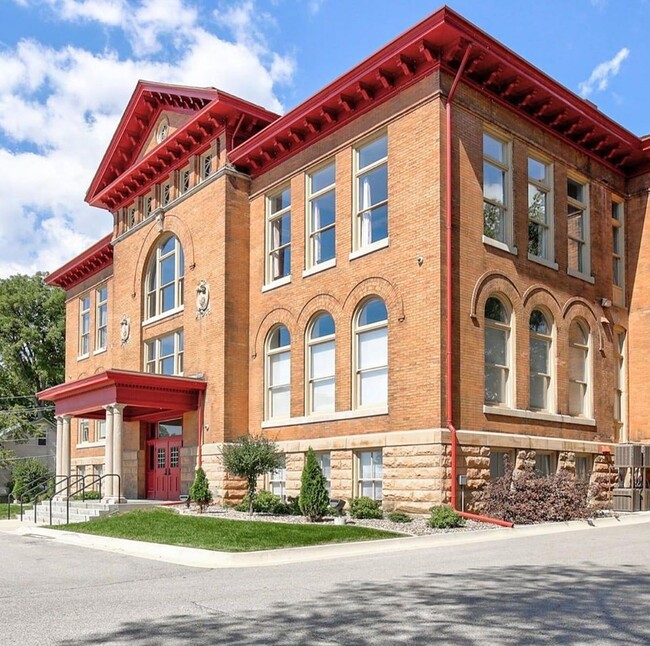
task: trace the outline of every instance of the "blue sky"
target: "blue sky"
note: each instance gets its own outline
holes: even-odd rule
[[[0,276],[55,269],[110,230],[110,214],[84,205],[83,197],[137,79],[218,87],[278,111],[290,109],[441,6],[421,0],[165,0],[0,0],[0,171],[5,188],[0,216]],[[646,36],[650,15],[649,0],[545,0],[448,0],[448,5],[567,87],[593,101],[604,112],[636,134],[650,133],[648,74],[650,67],[650,42]]]

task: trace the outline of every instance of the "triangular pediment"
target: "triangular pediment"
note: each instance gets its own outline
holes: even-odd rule
[[[151,119],[149,130],[147,135],[143,137],[140,148],[134,159],[135,164],[145,157],[162,143],[166,139],[171,136],[190,121],[194,113],[186,111],[161,109],[156,117]]]

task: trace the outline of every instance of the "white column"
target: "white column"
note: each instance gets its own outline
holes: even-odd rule
[[[67,476],[71,475],[71,423],[70,424],[71,417],[65,414],[62,418],[62,433],[61,452],[60,456],[61,460],[61,475]],[[69,487],[68,488],[69,482],[61,484],[66,487],[60,492],[65,496],[67,496],[71,493]]]
[[[55,417],[56,423],[56,458],[55,475],[62,475],[62,465],[63,431],[63,419],[60,415]]]
[[[119,493],[123,498],[122,465],[122,450],[123,428],[123,413],[125,406],[121,404],[113,404],[113,472],[120,477],[120,484],[121,490]],[[113,497],[118,496],[118,482],[115,478],[113,486]]]
[[[113,463],[113,422],[114,414],[112,405],[104,406],[106,413],[106,428],[105,451],[105,455],[104,474],[113,473],[114,466]],[[113,487],[112,478],[105,478],[102,483],[102,492],[104,498],[113,498]]]

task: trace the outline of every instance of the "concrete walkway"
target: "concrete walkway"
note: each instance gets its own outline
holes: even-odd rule
[[[345,543],[241,553],[224,552],[144,542],[48,529],[25,522],[10,520],[0,520],[0,532],[39,538],[56,542],[190,567],[215,569],[256,567],[351,557],[395,553],[444,546],[511,540],[515,538],[572,532],[586,532],[599,528],[650,523],[650,511],[613,517],[557,523],[521,526],[510,529],[503,528],[381,540]]]

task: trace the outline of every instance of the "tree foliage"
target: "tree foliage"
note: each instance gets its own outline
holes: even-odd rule
[[[196,471],[195,478],[190,490],[190,499],[198,504],[200,513],[204,512],[206,506],[209,505],[212,500],[212,495],[207,477],[203,468],[199,467]]]
[[[273,441],[261,435],[248,435],[240,438],[235,442],[224,446],[222,453],[224,468],[229,474],[247,480],[247,493],[249,501],[249,511],[252,515],[258,478],[266,473],[274,471],[282,467],[284,459],[283,455],[278,451],[277,446]]]
[[[329,506],[329,496],[327,490],[326,481],[321,468],[312,449],[310,446],[307,453],[301,477],[301,487],[299,499],[300,508],[305,517],[312,521],[320,520],[327,513]]]

